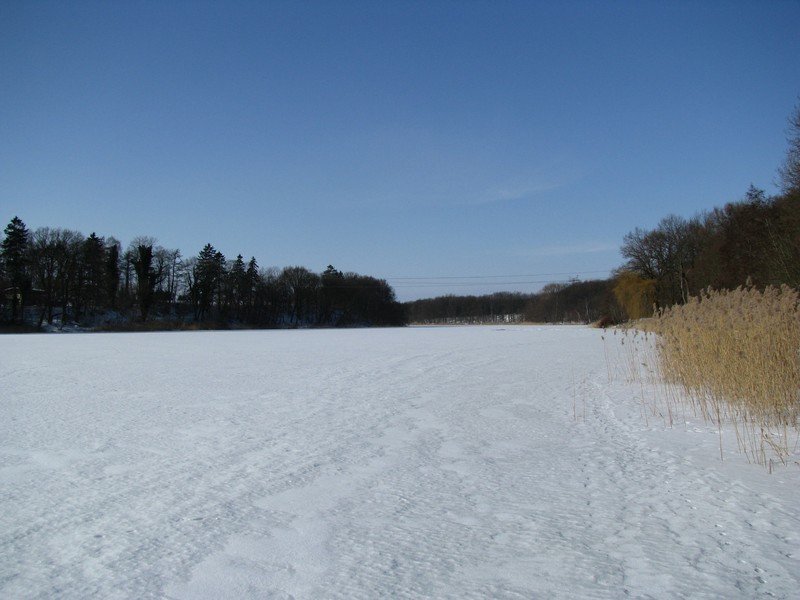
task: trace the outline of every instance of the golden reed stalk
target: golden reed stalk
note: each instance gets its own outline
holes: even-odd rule
[[[685,304],[659,311],[645,328],[657,334],[656,351],[659,372],[666,382],[681,385],[689,399],[706,419],[718,424],[729,419],[735,426],[740,447],[752,460],[766,466],[770,449],[783,463],[796,451],[800,410],[800,296],[795,289],[768,287],[763,291],[749,287],[726,291],[706,291]]]

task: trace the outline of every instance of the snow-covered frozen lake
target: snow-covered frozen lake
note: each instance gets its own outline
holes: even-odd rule
[[[693,420],[669,430],[658,419],[642,419],[641,385],[609,378],[604,345],[617,343],[586,327],[515,327],[406,328],[402,329],[0,336],[0,598],[567,598],[674,597],[711,598],[800,597],[800,468],[793,464],[770,474],[729,451],[720,463],[715,430]]]

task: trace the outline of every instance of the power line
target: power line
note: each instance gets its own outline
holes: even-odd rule
[[[611,269],[588,271],[578,271],[547,273],[524,274],[518,275],[477,275],[455,276],[389,276],[385,277],[386,280],[407,281],[430,281],[460,279],[510,279],[521,278],[542,277],[565,276],[570,275],[574,276],[590,274],[609,273]],[[524,282],[508,282],[511,283],[526,283]],[[532,283],[537,283],[540,281],[536,281]]]
[[[473,287],[485,284],[481,282],[443,282],[439,283],[433,282],[424,282],[422,283],[403,283],[391,285],[392,287],[399,288],[438,287]],[[568,283],[572,281],[571,279],[563,279],[559,280],[547,279],[539,280],[517,281],[493,282],[486,282],[485,285],[522,285],[548,283]]]

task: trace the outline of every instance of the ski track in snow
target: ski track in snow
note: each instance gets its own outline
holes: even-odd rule
[[[3,598],[511,598],[798,598],[800,594],[800,507],[796,502],[800,468],[792,464],[771,475],[735,454],[735,441],[728,435],[726,461],[719,462],[716,431],[696,420],[669,430],[660,421],[641,417],[640,386],[608,379],[602,332],[585,327],[515,327],[2,336],[0,342],[0,593]]]

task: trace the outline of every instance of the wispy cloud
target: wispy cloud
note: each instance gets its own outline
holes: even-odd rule
[[[573,168],[564,159],[558,158],[553,159],[532,169],[527,173],[502,180],[487,188],[482,192],[478,194],[472,204],[477,205],[505,202],[514,202],[534,200],[548,192],[564,187],[579,179],[580,175],[575,173]]]
[[[481,205],[502,202],[524,201],[532,199],[545,192],[554,190],[563,186],[563,183],[543,183],[545,182],[525,187],[507,187],[494,189],[487,192],[476,198],[471,204],[476,205]]]

